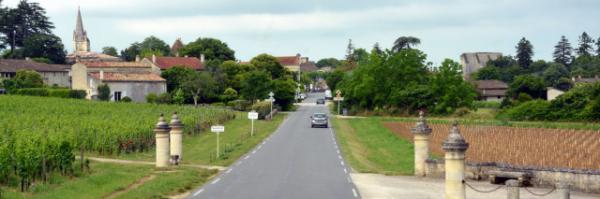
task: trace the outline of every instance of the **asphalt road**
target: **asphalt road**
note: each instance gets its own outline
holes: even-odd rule
[[[320,94],[310,94],[303,105],[296,111],[291,113],[275,133],[247,154],[243,156],[228,169],[222,172],[215,178],[190,194],[189,198],[214,199],[318,199],[338,198],[343,199],[361,198],[352,181],[349,168],[343,160],[331,128],[310,128],[310,116],[316,112],[329,112],[324,105],[313,105],[317,97],[324,97]]]

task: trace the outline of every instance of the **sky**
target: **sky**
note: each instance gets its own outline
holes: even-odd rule
[[[597,10],[600,6],[600,0],[398,0],[394,1],[384,0],[305,0],[301,1],[273,0],[131,0],[28,0],[32,2],[39,2],[56,27],[54,33],[61,37],[68,51],[72,51],[72,38],[78,6],[81,10],[85,28],[91,41],[92,51],[100,51],[105,46],[113,46],[120,50],[151,35],[157,36],[170,45],[179,37],[185,43],[193,41],[200,37],[212,37],[224,41],[234,50],[237,59],[245,61],[261,53],[267,53],[277,56],[294,55],[298,53],[315,61],[326,57],[343,58],[349,38],[358,47],[370,50],[377,41],[384,48],[391,48],[395,39],[401,36],[413,36],[421,39],[421,44],[417,47],[425,52],[432,63],[441,63],[446,57],[458,61],[461,53],[468,52],[501,52],[506,55],[514,55],[516,43],[524,36],[534,45],[535,59],[551,60],[553,48],[563,34],[576,46],[580,34],[585,31],[596,39],[600,37],[600,14]],[[4,6],[14,7],[20,0],[3,0]]]

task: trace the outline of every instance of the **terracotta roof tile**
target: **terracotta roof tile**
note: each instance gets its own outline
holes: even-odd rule
[[[295,65],[300,65],[300,57],[296,56],[283,56],[281,57],[276,57],[280,63],[280,64],[284,66]]]
[[[0,59],[0,72],[15,72],[19,70],[25,69],[29,69],[34,70],[40,72],[66,72],[70,67],[69,65],[65,65],[49,64],[36,62],[31,60],[9,59]]]
[[[182,66],[196,70],[201,70],[204,68],[203,64],[200,59],[199,59],[195,57],[156,57],[156,62],[155,64],[161,69],[167,69],[171,68],[175,66]]]
[[[116,68],[120,67],[125,68],[150,68],[152,67],[148,64],[141,62],[80,62],[85,65],[89,68]]]
[[[300,65],[300,69],[301,71],[305,71],[310,72],[319,70],[318,69],[318,68],[314,62],[310,61],[309,62],[303,63]]]
[[[104,72],[103,74],[104,76],[103,81],[120,82],[129,82],[133,81],[138,82],[164,82],[165,80],[157,74],[153,73],[126,73],[108,72]],[[101,79],[100,76],[100,72],[93,72],[88,75],[95,79]]]

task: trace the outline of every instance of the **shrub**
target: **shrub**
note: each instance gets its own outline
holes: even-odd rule
[[[144,98],[146,98],[146,102],[149,103],[156,103],[158,96],[154,93],[150,93]]]
[[[517,99],[517,101],[521,103],[521,102],[525,102],[533,100],[533,99],[529,94],[525,93],[519,93]]]
[[[223,107],[227,105],[226,104],[222,102],[217,102],[210,104],[213,106]]]
[[[456,109],[456,111],[454,113],[455,116],[462,117],[470,113],[470,109],[465,107],[463,107]]]
[[[169,93],[163,93],[159,95],[156,100],[156,103],[161,104],[170,104],[172,101],[171,97]]]
[[[98,89],[98,99],[102,101],[106,101],[110,100],[110,92],[111,94],[110,88],[107,84],[103,84],[99,86],[98,85],[97,91]]]
[[[475,108],[500,108],[501,104],[501,102],[493,101],[474,101],[473,104]]]
[[[185,99],[184,93],[182,89],[180,88],[179,90],[178,88],[174,95],[172,100],[174,104],[182,105],[184,103]]]
[[[259,119],[265,119],[265,115],[266,116],[270,113],[271,107],[271,103],[268,101],[260,101],[262,102],[258,102],[253,105],[252,106],[252,110],[255,110],[259,115]]]
[[[69,98],[80,99],[84,99],[87,95],[86,91],[84,90],[69,90]]]
[[[48,89],[42,88],[22,88],[24,89],[19,89],[14,92],[14,94],[21,95],[38,96],[49,96],[49,92]]]
[[[46,89],[49,91],[49,95],[47,96],[54,97],[65,98],[69,98],[70,91],[67,89]]]
[[[535,100],[531,101],[525,102],[512,108],[508,109],[499,115],[498,116],[499,119],[503,119],[520,120],[518,121],[527,120],[549,120],[548,115],[550,111],[550,102],[543,100]]]
[[[126,96],[124,97],[119,101],[122,102],[126,102],[124,103],[131,102],[132,102],[132,99],[130,97]]]
[[[235,100],[227,103],[227,105],[231,107],[235,110],[240,111],[248,111],[250,107],[251,109],[252,104],[250,101],[244,100]]]

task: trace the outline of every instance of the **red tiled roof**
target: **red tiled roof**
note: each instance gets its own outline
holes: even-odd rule
[[[203,64],[200,59],[199,59],[195,57],[156,57],[156,63],[155,63],[159,68],[163,70],[171,68],[175,66],[182,66],[196,70],[201,70],[204,68]]]
[[[296,56],[285,56],[281,57],[276,57],[278,61],[279,61],[281,65],[285,66],[294,65],[300,65],[300,57]]]
[[[113,67],[134,68],[150,68],[151,66],[145,63],[141,62],[80,62],[89,68],[109,68]]]
[[[314,62],[310,61],[311,62],[302,63],[300,66],[300,70],[303,71],[310,72],[319,70],[318,69],[318,68]]]
[[[507,89],[508,87],[509,86],[505,83],[501,81],[497,80],[479,80],[474,82],[477,86],[477,89]]]
[[[34,70],[38,72],[66,72],[70,67],[69,65],[65,65],[49,64],[36,62],[31,60],[9,59],[0,59],[0,72],[16,72],[23,69],[29,69]]]
[[[121,82],[132,82],[130,81],[139,82],[164,82],[165,80],[157,74],[153,73],[126,73],[108,72],[104,72],[102,81]],[[88,74],[95,79],[101,79],[100,76],[100,72],[93,72]]]

